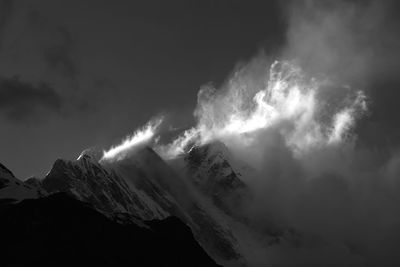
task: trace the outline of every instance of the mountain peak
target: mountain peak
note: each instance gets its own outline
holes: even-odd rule
[[[7,168],[2,164],[0,162],[0,178],[9,179],[15,179],[15,177],[13,173]]]
[[[77,159],[77,160],[86,159],[88,160],[89,159],[96,162],[100,161],[103,155],[103,151],[95,147],[91,147],[93,148],[90,148],[83,150]]]
[[[219,141],[214,141],[216,142],[213,142],[202,145],[193,146],[190,150],[186,156],[186,159],[190,161],[198,162],[209,161],[216,161],[220,162],[225,160],[226,161],[232,161],[232,158],[231,153],[225,144]]]
[[[192,169],[198,169],[204,167],[204,166],[221,165],[221,167],[231,169],[232,159],[231,154],[229,150],[224,143],[219,141],[214,142],[199,146],[195,146],[187,153],[184,160],[188,163],[188,167]]]

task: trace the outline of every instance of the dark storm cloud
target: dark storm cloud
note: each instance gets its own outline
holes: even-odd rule
[[[41,114],[45,111],[49,111],[55,113],[60,113],[63,101],[59,94],[47,83],[42,83],[34,84],[22,81],[17,77],[10,78],[0,77],[0,111],[5,115],[7,119],[14,121],[23,121],[30,118],[35,115]]]

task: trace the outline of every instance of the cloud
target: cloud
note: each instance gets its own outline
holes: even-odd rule
[[[397,30],[400,23],[396,12],[399,8],[395,1],[310,1],[292,1],[291,5],[285,9],[288,23],[288,28],[286,36],[287,43],[282,53],[285,57],[295,58],[313,74],[323,73],[348,82],[355,82],[364,86],[372,80],[381,75],[393,75],[399,67],[398,58],[400,54],[397,48],[400,44],[400,35]]]
[[[64,102],[60,95],[48,84],[43,82],[36,84],[22,81],[17,77],[8,78],[4,77],[0,77],[0,109],[5,115],[7,119],[14,121],[22,121],[30,118],[44,111],[51,111],[49,112],[60,114]]]
[[[286,43],[281,52],[282,57],[296,60],[307,71],[314,76],[324,76],[338,83],[364,90],[369,98],[371,110],[370,118],[362,122],[357,130],[360,139],[367,145],[382,145],[383,143],[400,144],[399,137],[400,129],[398,125],[400,114],[397,110],[397,101],[400,97],[400,80],[398,73],[400,66],[400,49],[400,34],[399,30],[400,20],[398,14],[400,7],[399,1],[314,1],[292,1],[290,5],[284,7],[287,23]],[[330,89],[330,94],[342,93],[343,89]]]
[[[356,259],[363,266],[397,266],[400,262],[397,251],[400,240],[400,211],[398,207],[400,199],[400,175],[399,147],[381,141],[378,148],[372,148],[366,139],[360,140],[357,136],[369,134],[352,131],[337,145],[320,146],[297,155],[286,139],[285,132],[291,131],[283,124],[275,127],[263,130],[253,136],[255,145],[234,147],[234,155],[250,165],[256,164],[256,173],[246,180],[255,197],[244,210],[250,220],[260,228],[268,227],[272,224],[279,228],[291,227],[306,237],[317,236],[324,240],[324,246],[330,246],[331,258],[324,256],[319,261],[316,242],[303,256],[320,266],[329,263],[336,266],[332,259],[344,257],[340,266],[355,266],[349,263]],[[346,94],[355,90],[359,87],[366,88],[371,104],[371,113],[381,112],[391,103],[391,112],[385,113],[388,118],[380,117],[376,123],[386,128],[378,133],[369,133],[378,139],[385,139],[394,132],[398,133],[398,115],[395,94],[388,94],[383,87],[374,88],[370,85],[385,81],[399,80],[395,74],[398,64],[399,52],[394,47],[400,42],[399,34],[394,30],[399,24],[392,12],[393,2],[363,1],[293,1],[286,14],[288,20],[287,43],[280,56],[296,61],[308,75],[326,79],[337,86],[327,86],[321,96],[327,101],[318,112],[323,115],[337,105],[336,99],[347,98]],[[278,262],[292,257],[289,249],[281,252],[284,256]],[[249,83],[242,74],[238,79],[244,81],[243,89]],[[339,245],[345,251],[335,251],[333,245]],[[270,263],[276,255],[270,255],[265,260]],[[382,103],[374,104],[378,95],[381,99]],[[302,266],[296,257],[295,266]],[[296,249],[296,256],[301,254],[300,249]],[[360,119],[368,122],[368,116]],[[372,130],[364,127],[364,131]],[[304,265],[310,265],[308,260]]]

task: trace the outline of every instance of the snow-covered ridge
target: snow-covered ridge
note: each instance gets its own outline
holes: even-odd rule
[[[56,192],[60,191],[69,193],[74,196],[79,200],[91,203],[96,209],[110,216],[116,213],[121,213],[134,214],[144,220],[157,219],[162,219],[170,215],[151,199],[147,199],[143,192],[132,190],[123,179],[120,178],[113,170],[105,168],[89,155],[81,155],[76,161],[57,160],[50,171],[42,182],[43,187],[49,192]]]

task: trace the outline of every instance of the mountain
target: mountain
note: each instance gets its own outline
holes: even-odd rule
[[[129,187],[113,172],[107,170],[89,156],[83,156],[75,161],[57,160],[44,180],[32,178],[24,182],[20,181],[4,166],[0,165],[1,196],[0,200],[0,229],[4,229],[0,246],[3,255],[1,261],[3,266],[18,266],[35,265],[35,261],[42,265],[83,266],[93,265],[108,266],[125,266],[134,263],[143,266],[171,265],[176,266],[217,266],[193,237],[190,229],[179,219],[162,210],[160,214],[151,209],[147,210],[150,197],[145,198],[141,195],[134,199]],[[18,257],[18,253],[25,253],[26,257]],[[59,259],[66,259],[60,263]]]
[[[171,217],[161,220],[146,221],[141,227],[135,224],[121,224],[111,220],[95,210],[87,204],[77,200],[64,193],[57,193],[43,198],[24,200],[16,204],[0,204],[0,221],[1,237],[0,246],[2,266],[200,266],[218,266],[200,246],[194,238],[189,228],[182,221],[175,217]]]
[[[122,159],[111,161],[101,159],[102,153],[92,149],[84,150],[76,160],[56,160],[47,175],[42,179],[31,178],[24,183],[20,182],[23,187],[37,192],[29,198],[34,198],[63,193],[69,197],[90,205],[95,211],[99,212],[113,222],[126,226],[133,225],[144,228],[149,226],[149,221],[162,221],[172,217],[177,218],[190,228],[196,240],[207,253],[217,262],[225,266],[245,266],[246,262],[243,252],[243,243],[248,243],[247,236],[252,235],[264,235],[267,245],[276,243],[284,238],[285,229],[256,229],[240,212],[245,202],[250,197],[250,191],[243,181],[242,170],[243,166],[233,158],[228,148],[222,142],[215,142],[200,146],[195,146],[175,160],[180,160],[180,168],[176,168],[173,162],[163,160],[153,149],[147,146],[139,147],[131,151]],[[14,183],[19,181],[14,177]]]
[[[243,177],[241,171],[246,168],[234,159],[225,145],[219,141],[201,146],[195,146],[175,160],[180,164],[178,169],[175,162],[163,160],[152,148],[144,146],[131,151],[125,158],[114,161],[101,160],[101,154],[93,150],[86,150],[75,160],[56,160],[47,175],[42,179],[31,178],[24,183],[20,182],[4,166],[3,184],[8,187],[18,182],[20,187],[36,194],[18,199],[34,198],[47,199],[47,202],[55,202],[52,196],[61,195],[85,204],[113,223],[126,227],[138,227],[146,229],[158,227],[154,222],[162,222],[172,217],[190,227],[195,239],[212,259],[225,266],[246,266],[251,260],[252,252],[246,251],[246,247],[267,247],[298,243],[299,235],[291,229],[272,228],[268,225],[255,225],[240,212],[250,195],[247,185],[242,181]],[[249,236],[262,237],[261,245],[258,240],[249,240]],[[160,234],[169,229],[160,226]],[[39,223],[48,217],[38,219]]]
[[[214,266],[218,264],[225,266],[265,266],[265,263],[284,262],[281,266],[297,266],[300,261],[304,267],[312,263],[325,263],[327,257],[336,263],[346,262],[342,266],[353,266],[361,259],[346,247],[311,233],[302,232],[283,223],[274,221],[266,213],[261,220],[246,216],[252,196],[246,181],[252,178],[253,170],[233,157],[227,147],[221,141],[193,147],[175,160],[163,160],[151,147],[141,146],[131,151],[122,159],[108,161],[101,159],[101,152],[86,150],[75,160],[56,160],[44,179],[31,178],[22,183],[7,168],[0,164],[0,227],[2,234],[0,249],[5,266],[46,265],[85,266],[92,265],[125,266],[135,263],[141,266],[181,266]]]
[[[90,151],[86,151],[76,160],[71,161],[63,160],[56,160],[51,169],[44,179],[37,182],[49,193],[64,192],[77,199],[90,204],[98,211],[115,221],[126,224],[134,223],[139,224],[145,221],[157,219],[164,219],[170,216],[178,217],[190,227],[196,239],[209,254],[218,262],[225,265],[241,264],[242,258],[237,249],[237,242],[234,236],[222,220],[216,217],[215,213],[191,185],[173,169],[152,149],[148,147],[142,147],[123,159],[115,162],[101,161],[96,154]]]

